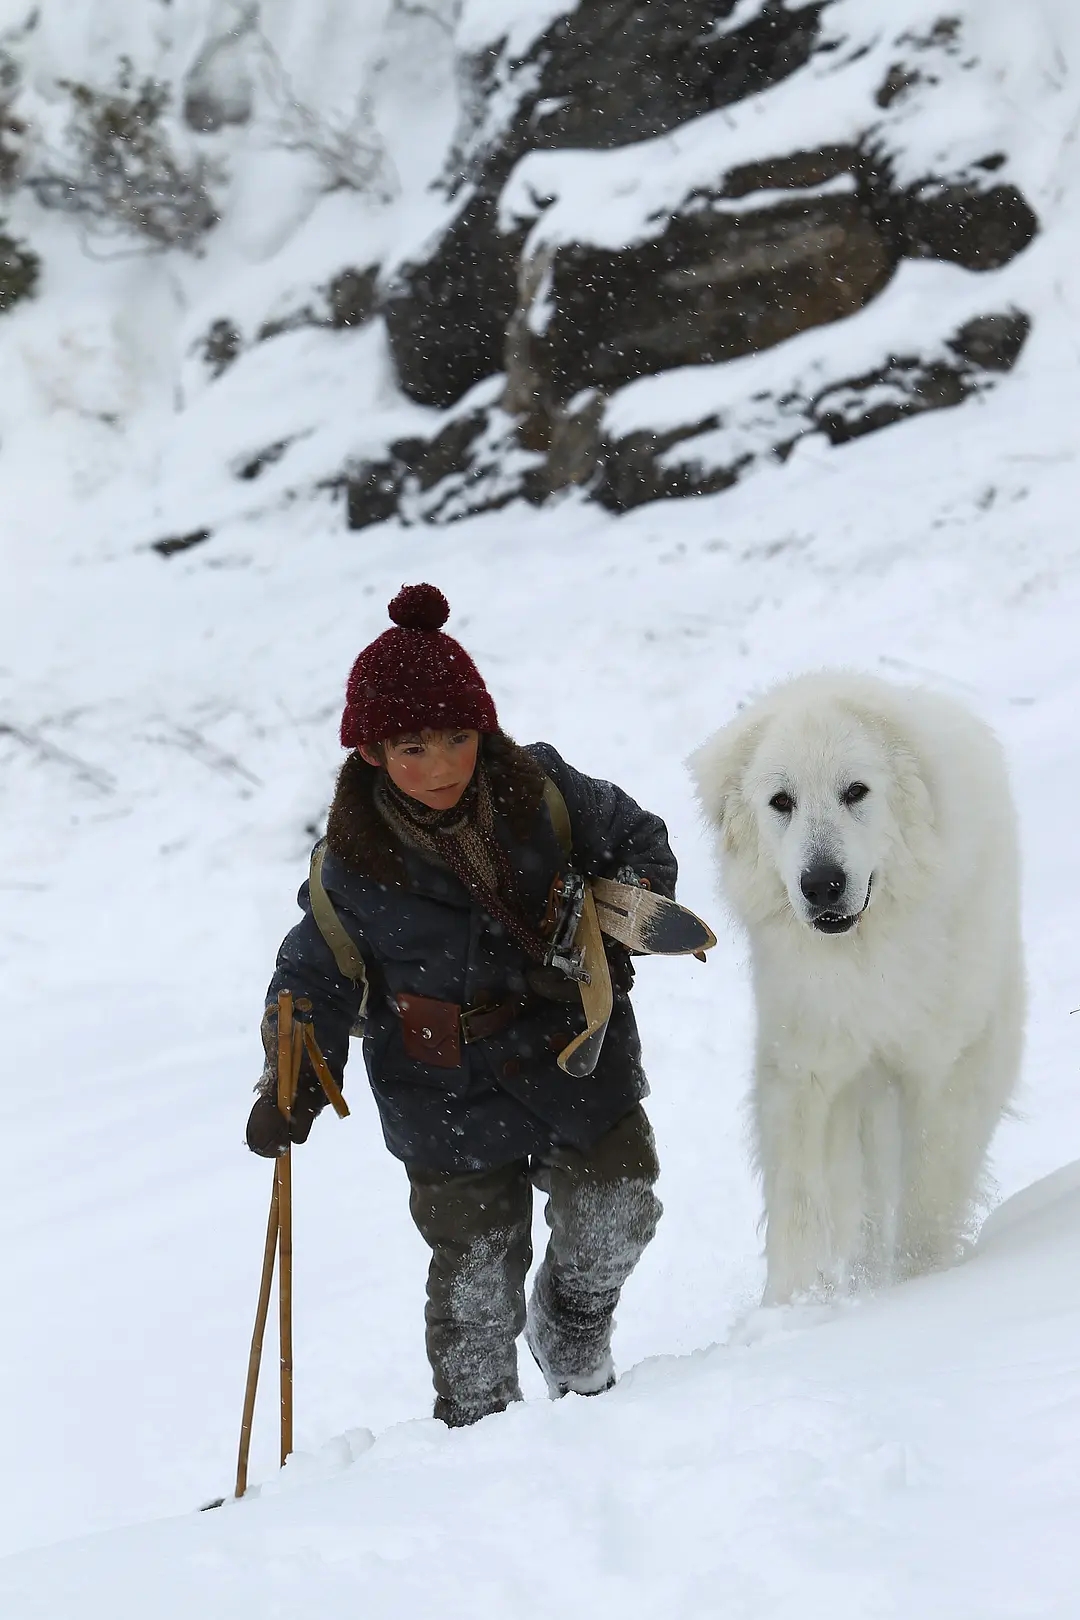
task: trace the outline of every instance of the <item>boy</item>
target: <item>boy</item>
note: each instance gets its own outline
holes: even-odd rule
[[[316,1039],[340,1082],[352,1028],[364,1008],[363,1055],[389,1150],[404,1162],[411,1188],[410,1213],[432,1252],[427,1289],[427,1349],[436,1391],[435,1415],[451,1426],[467,1425],[520,1399],[516,1341],[522,1331],[553,1395],[601,1393],[616,1381],[610,1350],[613,1314],[623,1285],[653,1234],[662,1209],[652,1189],[659,1171],[652,1132],[640,1103],[648,1091],[628,992],[634,975],[627,952],[608,941],[614,1007],[597,1067],[576,1080],[558,1068],[557,1056],[585,1026],[577,986],[545,961],[552,887],[569,862],[550,810],[550,777],[568,810],[574,869],[590,876],[633,875],[672,897],[677,869],[663,824],[615,786],[580,775],[546,743],[520,749],[499,729],[495,705],[468,653],[442,630],[450,609],[437,588],[404,587],[388,608],[395,625],[360,653],[350,674],[340,740],[349,749],[329,815],[316,910],[327,928],[324,897],[334,909],[325,935],[315,917],[310,885],[299,891],[304,917],[282,943],[262,1025],[268,1063],[246,1128],[249,1148],[270,1158],[305,1140],[325,1099],[306,1058],[291,1122],[276,1109],[276,996],[283,989],[308,1000]],[[526,1310],[533,1185],[545,1192],[551,1237]],[[362,963],[362,979],[342,970],[333,914]]]

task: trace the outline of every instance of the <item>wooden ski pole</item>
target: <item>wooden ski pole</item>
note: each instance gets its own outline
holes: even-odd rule
[[[240,1499],[247,1490],[248,1466],[255,1404],[276,1259],[280,1261],[279,1278],[280,1460],[283,1467],[293,1448],[292,1246],[291,1149],[277,1158],[264,1249],[260,1291],[250,1349],[238,1457],[235,1496]],[[278,1107],[287,1119],[291,1116],[298,1085],[302,1054],[306,1049],[325,1094],[340,1118],[350,1113],[308,1023],[294,1018],[294,1003],[290,992],[282,992],[278,996]],[[217,1498],[203,1505],[208,1509],[222,1505],[225,1498]],[[309,1012],[310,1002],[302,1000],[298,1007]]]
[[[250,1349],[238,1457],[235,1496],[240,1499],[246,1492],[254,1411],[276,1258],[280,1260],[279,1278],[280,1459],[283,1466],[293,1447],[292,1259],[291,1149],[276,1160],[264,1250],[259,1296]],[[294,1022],[292,993],[278,993],[278,1108],[289,1119],[296,1091],[303,1036],[302,1027]]]
[[[250,1348],[238,1458],[235,1491],[236,1498],[242,1498],[247,1489],[248,1468],[256,1395],[278,1243],[279,1223],[279,1192],[277,1176],[275,1172],[265,1241],[261,1282],[255,1322]]]
[[[293,1449],[293,1350],[292,1327],[292,1202],[291,1147],[276,1160],[275,1170],[278,1204],[278,1260],[280,1407],[280,1462],[283,1467]],[[278,998],[278,1108],[290,1120],[296,1090],[302,1045],[302,1028],[294,1023],[292,995],[284,990]]]

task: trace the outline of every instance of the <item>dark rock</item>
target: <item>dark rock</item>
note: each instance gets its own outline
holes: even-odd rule
[[[759,191],[779,191],[787,189],[807,189],[818,186],[845,174],[853,175],[861,168],[861,154],[855,146],[837,145],[779,155],[764,161],[739,165],[727,171],[724,176],[722,189],[705,193],[691,191],[686,200],[687,207],[699,201],[712,202],[719,198],[738,199]]]
[[[479,407],[452,417],[431,438],[411,437],[394,440],[383,457],[363,461],[340,480],[346,491],[347,524],[350,529],[361,529],[396,516],[429,518],[472,480],[477,447],[490,425],[490,412]]]
[[[896,157],[890,147],[894,129],[902,141],[905,127],[916,117],[927,126],[940,117],[961,77],[979,68],[979,57],[965,40],[960,17],[940,16],[926,30],[908,30],[895,41],[902,54],[890,67],[874,100],[885,111],[902,102],[898,124],[887,118],[867,134],[866,188],[875,198],[880,224],[903,257],[944,259],[974,270],[999,268],[1027,246],[1038,230],[1038,219],[1016,187],[1005,182],[991,187],[986,178],[1003,168],[1007,158],[994,150],[954,171],[950,165],[943,176],[927,175],[920,183],[899,190],[892,177]]]
[[[40,278],[41,262],[38,254],[24,243],[9,235],[0,227],[0,313],[5,312],[21,301],[34,295]]]
[[[412,460],[410,468],[414,475],[419,492],[431,490],[452,475],[468,475],[472,464],[474,445],[488,425],[488,411],[482,407],[454,418],[425,445],[423,451]]]
[[[430,439],[417,436],[411,436],[394,441],[390,446],[391,457],[400,463],[405,470],[412,472],[429,448]]]
[[[489,171],[493,159],[501,162],[503,174],[527,149],[607,149],[662,134],[703,113],[726,106],[783,81],[807,62],[817,45],[826,0],[790,5],[783,0],[763,0],[754,14],[738,27],[725,27],[739,0],[600,0],[580,0],[574,9],[556,19],[521,58],[509,58],[503,43],[461,64],[477,114],[474,131],[465,135],[457,157],[464,172],[475,182]],[[497,89],[503,99],[516,93],[517,102],[502,119],[493,150],[489,132],[490,104]]]
[[[329,325],[336,330],[358,327],[364,324],[374,313],[377,303],[377,284],[378,270],[375,265],[363,269],[347,268],[331,280],[327,289],[329,308]]]
[[[540,333],[528,332],[527,365],[559,402],[592,384],[608,387],[676,366],[725,360],[770,347],[795,334],[853,313],[875,296],[890,278],[896,262],[856,195],[825,195],[740,214],[704,209],[672,219],[662,237],[615,252],[575,243],[555,253],[544,295],[551,313]]]
[[[163,557],[168,557],[187,550],[208,540],[213,533],[209,528],[202,528],[182,535],[167,537],[152,542],[150,548]]]
[[[639,431],[610,443],[603,426],[606,397],[629,381],[677,368],[716,364],[775,347],[797,334],[854,315],[879,295],[904,257],[935,258],[976,270],[1002,266],[1031,241],[1039,226],[996,151],[910,186],[892,142],[917,119],[930,120],[979,61],[951,15],[896,35],[879,87],[866,86],[865,118],[849,144],[780,154],[724,171],[722,132],[717,139],[716,170],[680,201],[678,189],[636,228],[656,234],[619,249],[560,239],[565,212],[525,262],[526,216],[544,209],[518,174],[512,232],[498,232],[499,201],[513,166],[530,150],[611,150],[655,137],[779,83],[828,48],[839,74],[879,45],[878,35],[822,41],[820,24],[830,0],[666,0],[579,0],[515,60],[504,42],[464,64],[474,110],[457,152],[456,212],[415,262],[402,268],[382,305],[401,386],[413,399],[451,411],[431,439],[389,454],[379,491],[407,518],[442,522],[522,496],[534,502],[576,488],[618,511],[654,498],[725,489],[762,457],[785,458],[799,438],[818,433],[839,444],[907,416],[960,403],[1014,363],[1028,332],[1027,318],[1015,312],[978,317],[942,345],[941,335],[810,398],[776,398],[732,423],[715,418],[669,432]],[[505,372],[502,395],[484,390]]]
[[[663,6],[652,0],[582,0],[575,10],[556,20],[530,51],[526,60],[539,66],[539,80],[522,113],[528,121],[528,146],[552,148],[609,148],[670,131],[690,118],[737,101],[781,82],[807,62],[817,41],[824,0],[790,8],[783,0],[764,0],[757,13],[740,27],[725,31],[722,24],[736,10],[736,0],[668,0]]]
[[[1033,240],[1038,230],[1038,219],[1020,192],[1013,185],[1001,184],[988,189],[975,183],[963,184],[927,181],[898,198],[893,215],[898,225],[901,251],[908,257],[939,259],[957,263],[970,270],[990,270],[1002,267]]]
[[[495,378],[448,415],[430,437],[413,436],[394,440],[383,457],[366,460],[332,483],[346,490],[348,527],[358,529],[397,515],[402,521],[447,523],[470,514],[496,509],[529,493],[528,479],[544,466],[543,457],[525,452],[518,439],[518,422],[501,407],[501,379]]]
[[[518,439],[517,422],[497,400],[479,403],[475,408],[453,419],[432,442],[423,464],[417,468],[418,497],[413,511],[420,520],[446,523],[481,513],[497,510],[530,494],[530,476],[542,474],[544,457],[524,451]]]
[[[599,479],[594,490],[595,498],[610,511],[622,512],[657,499],[716,493],[732,486],[752,458],[744,455],[728,466],[703,467],[690,456],[684,461],[665,461],[665,453],[684,440],[719,427],[719,418],[711,417],[690,425],[662,433],[643,431],[632,433],[605,447]]]
[[[357,530],[388,520],[397,514],[405,469],[402,463],[392,453],[384,459],[363,462],[345,478],[347,528]]]
[[[194,352],[198,354],[214,379],[218,378],[232,365],[242,351],[243,343],[239,329],[229,319],[219,318],[213,322],[206,332],[193,346]]]
[[[914,357],[891,358],[883,367],[828,389],[811,402],[811,414],[815,425],[833,444],[840,445],[914,415],[957,405],[980,387],[979,375],[968,368]]]
[[[973,365],[995,373],[1009,371],[1017,360],[1030,332],[1032,322],[1026,314],[1015,309],[1007,312],[977,317],[965,324],[949,342],[950,349]]]
[[[890,67],[885,79],[875,95],[875,101],[878,107],[886,109],[908,92],[923,82],[923,75],[916,69],[897,63]]]
[[[466,400],[419,452],[411,454],[403,492],[402,511],[408,521],[448,523],[463,517],[500,509],[519,497],[542,501],[548,493],[545,457],[526,448],[520,440],[520,420],[505,410],[501,378],[494,378]]]
[[[600,444],[600,471],[592,493],[607,508],[621,512],[655,499],[712,493],[726,489],[763,458],[784,461],[800,438],[822,433],[833,445],[845,444],[909,417],[955,406],[992,386],[995,377],[1014,365],[1030,328],[1029,318],[1018,310],[974,317],[944,343],[944,351],[887,357],[880,366],[857,376],[832,382],[811,398],[790,394],[782,398],[754,397],[749,415],[757,429],[772,416],[772,433],[765,433],[759,454],[747,453],[744,434],[732,432],[730,456],[717,449],[718,430],[738,425],[715,415],[663,432],[639,430]]]
[[[518,106],[491,147],[479,124],[472,142],[467,138],[459,162],[469,181],[456,216],[420,262],[403,267],[385,304],[391,350],[402,387],[414,400],[442,407],[452,404],[477,382],[502,370],[505,329],[517,302],[516,263],[522,237],[501,235],[496,226],[496,199],[513,165],[526,150],[538,148],[610,148],[673,129],[690,117],[733,103],[790,75],[810,57],[818,32],[822,0],[791,9],[781,0],[766,0],[750,22],[725,34],[719,25],[734,11],[737,0],[583,0],[572,13],[559,19],[534,43],[523,62],[507,62],[499,47],[472,62],[473,96],[484,118],[492,90],[510,73],[523,88]]]
[[[899,35],[895,43],[904,53],[903,58],[891,64],[874,98],[877,107],[886,110],[921,87],[933,88],[941,83],[946,57],[958,60],[962,57],[961,22],[958,17],[940,17],[923,33],[910,30]],[[974,66],[974,58],[969,58],[962,67]]]
[[[249,458],[244,459],[235,469],[235,476],[242,480],[250,481],[258,478],[267,467],[276,463],[282,459],[293,440],[289,438],[273,443]]]
[[[412,399],[445,408],[463,396],[476,382],[501,371],[504,331],[517,301],[516,263],[522,237],[502,236],[495,227],[495,197],[491,191],[476,190],[425,261],[403,269],[383,302],[390,346],[401,387]]]
[[[314,289],[311,297],[304,302],[264,322],[256,334],[257,341],[265,341],[289,332],[309,327],[343,330],[362,326],[373,316],[378,306],[377,285],[378,267],[372,265],[361,268],[346,267],[327,283]]]

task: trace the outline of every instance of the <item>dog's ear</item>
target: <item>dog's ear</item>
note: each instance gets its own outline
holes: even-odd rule
[[[747,808],[741,792],[743,778],[761,739],[766,721],[760,714],[749,714],[735,719],[700,746],[685,762],[695,787],[696,796],[710,826],[719,832],[726,847],[733,848],[740,840],[740,832],[747,820]]]

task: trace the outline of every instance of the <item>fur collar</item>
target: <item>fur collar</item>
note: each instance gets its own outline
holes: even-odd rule
[[[378,772],[355,750],[346,760],[340,772],[328,818],[326,840],[328,849],[354,872],[384,885],[406,887],[408,882],[402,847],[374,806],[373,789]],[[545,775],[537,762],[502,731],[485,735],[481,753],[487,771],[497,816],[506,822],[515,840],[524,842],[531,836],[543,794]]]

